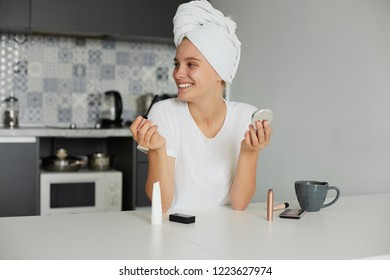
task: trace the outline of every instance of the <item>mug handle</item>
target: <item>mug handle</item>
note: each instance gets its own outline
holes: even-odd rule
[[[334,190],[336,191],[336,197],[330,202],[326,204],[324,204],[322,208],[324,208],[332,205],[338,200],[340,195],[340,191],[338,187],[333,186],[329,186],[328,189],[329,190],[333,189]]]

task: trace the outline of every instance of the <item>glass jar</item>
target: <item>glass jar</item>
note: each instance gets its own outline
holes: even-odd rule
[[[7,98],[6,98],[4,102],[5,102],[4,119],[4,127],[10,128],[17,127],[19,123],[19,109],[18,100],[15,96],[11,96]]]

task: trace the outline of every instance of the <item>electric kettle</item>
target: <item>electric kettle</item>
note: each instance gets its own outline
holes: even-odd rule
[[[122,103],[122,99],[120,93],[116,91],[106,91],[102,96],[100,106],[100,117],[101,127],[105,128],[112,127],[121,127],[123,122],[122,115],[123,106]]]
[[[15,97],[11,95],[11,96],[5,99],[5,106],[3,124],[4,122],[4,127],[11,128],[18,127],[19,121],[19,112],[18,99]]]

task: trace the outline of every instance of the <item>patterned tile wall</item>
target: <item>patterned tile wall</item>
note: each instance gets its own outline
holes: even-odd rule
[[[171,75],[173,68],[173,59],[176,51],[172,45],[80,38],[36,36],[15,34],[0,34],[0,100],[4,108],[4,100],[11,94],[18,98],[20,109],[20,126],[42,126],[46,125],[67,126],[71,123],[75,123],[80,127],[93,127],[98,119],[100,97],[107,90],[118,90],[122,97],[124,108],[123,117],[125,121],[132,120],[136,115],[136,100],[138,96],[147,93],[159,94],[166,93],[172,94],[177,92]]]

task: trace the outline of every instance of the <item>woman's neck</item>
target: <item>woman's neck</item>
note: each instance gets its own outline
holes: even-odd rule
[[[218,133],[221,129],[224,123],[226,116],[227,106],[223,98],[219,96],[219,98],[211,101],[209,100],[204,100],[201,102],[189,102],[188,104],[189,110],[194,120],[198,127],[207,138],[214,138]]]

